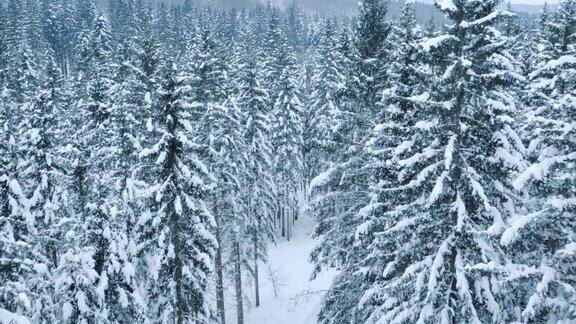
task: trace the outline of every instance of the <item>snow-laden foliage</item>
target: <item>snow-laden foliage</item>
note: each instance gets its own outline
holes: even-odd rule
[[[520,87],[527,81],[523,76],[548,74],[562,87],[572,78],[570,57],[563,52],[526,74],[531,65],[521,66],[516,59],[523,52],[511,53],[506,50],[510,42],[496,28],[512,18],[509,12],[498,10],[496,2],[459,2],[445,1],[437,5],[451,21],[445,33],[424,39],[407,5],[391,37],[395,44],[389,69],[387,87],[381,90],[382,110],[372,136],[364,143],[365,162],[347,166],[341,172],[336,164],[311,182],[317,190],[311,209],[319,221],[317,232],[322,242],[312,254],[318,265],[328,264],[342,269],[332,288],[327,294],[320,317],[322,322],[340,321],[349,322],[496,322],[573,319],[572,283],[565,267],[572,262],[573,221],[544,217],[532,195],[522,199],[520,189],[532,181],[548,179],[552,170],[558,170],[566,180],[562,165],[570,168],[573,150],[542,147],[543,130],[534,124],[543,109],[527,110],[527,128],[519,118],[521,110]],[[361,185],[367,187],[369,202],[359,208],[348,202],[344,205],[348,209],[335,208],[344,196],[359,197],[358,187],[344,187],[344,174],[357,176],[363,172],[371,172]],[[548,143],[573,143],[568,125],[560,121],[569,110],[565,104],[574,105],[568,95],[568,100],[554,97],[547,100],[558,110],[546,120],[550,125],[562,124],[562,140],[555,138]],[[569,217],[573,193],[564,191],[565,196],[549,195],[544,206],[555,206],[558,217]],[[534,130],[534,141],[529,144],[513,129],[520,125],[523,131]],[[535,252],[522,233],[532,236],[544,246]],[[554,249],[545,250],[547,238],[556,232]],[[546,224],[549,220],[550,231],[538,232],[535,226]],[[531,166],[525,154],[540,153]],[[540,103],[551,93],[541,92],[534,98]],[[556,15],[560,16],[571,6],[565,4]],[[574,28],[567,27],[564,34],[571,35]],[[566,184],[568,188],[574,187],[568,178]],[[549,178],[555,184],[563,182]]]
[[[203,1],[76,0],[0,0],[0,321],[20,323],[225,323],[232,307],[240,324],[248,307],[270,303],[260,299],[260,279],[270,243],[290,239],[303,210],[317,221],[312,236],[318,241],[309,256],[315,273],[294,274],[315,278],[319,271],[332,267],[338,272],[318,311],[318,323],[573,322],[576,318],[576,221],[576,125],[576,5],[574,0],[563,0],[556,6],[544,6],[538,18],[516,13],[496,0],[441,0],[436,5],[446,18],[419,22],[423,6],[407,2],[398,17],[389,14],[385,0],[361,0],[355,17],[312,16],[292,1],[281,9],[263,2],[242,10],[215,10]]]
[[[573,247],[576,241],[576,224],[574,217],[576,210],[576,180],[574,173],[576,162],[576,128],[574,123],[576,99],[576,41],[573,36],[576,29],[576,2],[564,0],[553,15],[544,12],[540,22],[542,30],[537,45],[539,51],[534,69],[529,75],[527,108],[524,118],[526,126],[527,157],[530,163],[513,182],[515,188],[523,193],[524,207],[510,220],[510,225],[501,236],[501,244],[511,251],[513,263],[518,264],[509,288],[521,283],[525,288],[520,292],[530,298],[520,304],[523,321],[557,321],[574,319],[576,315],[576,295],[573,265],[576,261]]]

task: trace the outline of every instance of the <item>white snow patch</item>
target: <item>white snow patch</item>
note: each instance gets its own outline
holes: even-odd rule
[[[513,243],[520,238],[520,230],[521,230],[536,219],[537,217],[541,215],[541,212],[538,212],[525,215],[518,215],[514,217],[511,221],[511,225],[505,230],[501,237],[500,243],[504,246],[507,246]]]
[[[276,273],[282,283],[279,289],[277,299],[274,295],[274,290],[264,264],[260,264],[261,291],[262,306],[248,310],[245,317],[245,323],[256,324],[309,324],[318,322],[316,317],[320,309],[323,296],[329,287],[336,272],[325,268],[314,280],[309,280],[310,275],[313,271],[314,265],[308,262],[308,257],[315,243],[310,234],[315,224],[313,220],[307,216],[303,216],[295,225],[292,240],[288,242],[282,240],[275,246],[271,246],[269,253],[269,262],[272,268]],[[230,314],[231,321],[235,323],[235,314]],[[229,308],[233,311],[234,305],[230,303]]]
[[[561,156],[556,156],[549,158],[544,159],[538,163],[532,165],[525,170],[513,183],[513,185],[516,190],[520,190],[524,188],[529,181],[533,178],[540,180],[548,174],[549,170],[553,165],[557,163],[561,163],[567,160],[576,160],[576,152]]]
[[[25,317],[11,312],[3,308],[0,308],[0,323],[3,324],[30,324],[31,322]]]
[[[410,101],[417,103],[426,103],[430,98],[430,93],[428,92],[426,92],[419,95],[412,96],[408,98],[406,98]]]
[[[464,21],[460,23],[461,28],[466,28],[486,23],[502,15],[511,15],[511,16],[515,15],[506,11],[496,10],[491,13],[479,19],[475,20],[471,22]]]
[[[320,187],[324,185],[329,181],[334,170],[335,169],[331,168],[326,171],[322,173],[317,176],[311,181],[309,186],[311,190],[315,188]]]
[[[450,139],[445,151],[445,170],[449,170],[453,160],[453,155],[454,151],[455,143],[457,139],[457,134],[454,134]]]
[[[453,0],[442,0],[441,2],[437,2],[441,10],[454,11],[458,10],[457,9],[456,5],[454,4]]]
[[[451,35],[442,35],[436,37],[430,38],[420,43],[420,46],[427,52],[440,46],[444,43],[449,40],[457,40],[457,38]],[[446,2],[447,0],[443,1]]]

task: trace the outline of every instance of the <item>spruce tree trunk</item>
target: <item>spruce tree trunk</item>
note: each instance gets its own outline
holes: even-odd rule
[[[297,198],[294,202],[294,211],[293,224],[295,224],[297,220],[298,220],[300,215],[299,212],[300,212],[298,199]],[[298,193],[296,190],[294,193],[295,198],[296,197],[298,197]]]
[[[452,124],[453,130],[458,137],[454,144],[454,158],[453,162],[455,166],[455,171],[453,177],[453,184],[454,202],[459,190],[461,175],[461,160],[459,136],[461,132],[460,125],[460,116],[462,112],[462,108],[464,93],[464,91],[461,84],[458,87],[455,103],[454,115],[452,119]],[[450,285],[449,304],[451,308],[456,309],[458,297],[457,290],[458,292],[456,273],[456,260],[458,252],[457,242],[460,238],[461,233],[455,231],[455,242],[453,242],[450,253],[449,270],[452,276]],[[453,228],[456,230],[458,219],[458,211],[452,211],[451,220]],[[456,324],[456,317],[452,315],[451,318],[451,323]],[[464,78],[462,70],[460,71],[460,78]]]
[[[282,211],[282,207],[281,200],[278,200],[277,203],[277,210],[274,224],[275,226],[275,230],[277,231],[282,226],[281,223],[282,215],[281,217]]]
[[[310,176],[304,181],[303,186],[304,200],[306,204],[309,204],[310,200],[310,194],[309,189],[311,180],[311,176]]]
[[[291,239],[291,228],[292,224],[293,212],[292,208],[288,208],[287,213],[287,233],[287,241],[290,241]]]
[[[220,220],[215,209],[216,223],[216,239],[218,243],[218,247],[216,251],[215,264],[215,268],[217,276],[216,288],[217,310],[217,315],[220,319],[220,324],[225,324],[225,306],[224,297],[223,276],[222,253],[222,240],[221,235]]]
[[[80,165],[75,168],[74,173],[75,186],[76,192],[80,206],[77,207],[80,212],[82,217],[82,221],[84,221],[86,216],[86,191],[85,184],[86,168],[82,165]]]
[[[258,270],[259,272],[258,263],[258,234],[256,230],[255,229],[254,236],[254,271],[255,293],[255,306],[258,307],[260,306],[260,302],[259,283],[259,275]]]
[[[281,209],[281,233],[282,237],[285,237],[286,235],[286,211],[285,204],[282,204]]]
[[[182,248],[181,240],[180,215],[178,215],[174,207],[177,193],[172,192],[166,213],[169,215],[169,224],[171,236],[171,242],[174,248],[173,275],[173,281],[175,285],[175,293],[174,300],[176,315],[176,319],[175,320],[177,324],[183,324],[185,320],[185,305],[182,286],[183,272],[183,263],[181,258]],[[162,175],[164,179],[169,179],[175,174],[173,174],[177,158],[176,155],[178,151],[178,144],[174,138],[169,143],[166,161],[163,170]],[[174,122],[171,126],[175,125],[176,117],[172,115]],[[174,129],[170,129],[171,134],[175,133]]]
[[[180,254],[181,256],[181,248],[180,229],[178,221],[178,217],[173,207],[170,207],[168,212],[171,215],[170,222],[171,240],[174,247],[174,255],[175,255],[173,263],[173,280],[175,284],[175,297],[176,319],[176,324],[184,324],[184,304],[182,289],[183,266]],[[168,206],[174,206],[173,200]]]
[[[184,303],[182,293],[182,262],[180,258],[181,248],[179,233],[172,231],[172,238],[174,245],[175,260],[174,261],[174,274],[175,288],[176,320],[177,324],[184,324]]]
[[[234,247],[235,251],[235,288],[236,292],[237,314],[237,324],[244,324],[243,304],[242,295],[243,297],[242,290],[242,277],[241,270],[240,251],[239,242],[236,242]]]

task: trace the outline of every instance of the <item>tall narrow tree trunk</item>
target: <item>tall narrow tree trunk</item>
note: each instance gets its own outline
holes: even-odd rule
[[[235,250],[235,288],[236,292],[237,314],[237,324],[244,324],[243,302],[242,297],[243,296],[242,291],[242,283],[241,264],[241,260],[239,243],[237,241],[234,248]]]
[[[216,289],[217,312],[217,316],[219,316],[221,324],[225,324],[225,304],[224,297],[223,276],[222,253],[222,240],[221,235],[220,220],[215,209],[216,223],[216,239],[218,243],[218,247],[216,251],[215,264],[215,268],[217,276]]]
[[[295,224],[297,220],[298,220],[300,215],[299,212],[299,201],[296,199],[293,204],[294,208],[293,206],[294,215],[293,220],[293,224]],[[297,197],[298,193],[297,191],[295,192],[294,193],[295,197]]]
[[[279,199],[277,202],[277,210],[275,219],[274,223],[276,232],[282,226],[281,223],[282,215],[281,217],[282,211],[282,207],[281,202]]]
[[[304,200],[305,204],[309,204],[310,200],[309,186],[310,182],[310,181],[308,176],[306,180],[304,180],[303,186],[303,190]]]
[[[177,193],[172,192],[166,213],[169,217],[169,226],[171,235],[170,239],[173,246],[174,258],[173,264],[171,268],[173,271],[173,275],[172,279],[175,286],[175,293],[174,300],[177,324],[183,324],[185,320],[185,304],[182,285],[183,285],[183,262],[181,258],[182,254],[182,244],[181,240],[182,230],[180,226],[180,217],[175,209],[175,201]],[[178,142],[174,139],[169,142],[168,151],[163,170],[163,178],[168,179],[173,176],[174,168],[176,161],[176,155],[178,151]],[[171,130],[171,134],[175,134],[175,130]],[[175,121],[177,116],[172,116]]]
[[[282,204],[281,209],[281,231],[282,237],[285,237],[286,235],[286,209],[284,204]]]
[[[287,241],[290,241],[291,239],[291,233],[292,221],[293,215],[292,217],[293,211],[292,213],[292,208],[288,208],[287,211],[287,222],[286,220],[287,226]]]
[[[258,270],[259,272],[258,263],[258,233],[256,230],[254,233],[254,272],[255,294],[255,306],[258,307],[260,306],[260,301],[259,282],[259,275]]]
[[[173,278],[175,285],[175,297],[176,319],[176,324],[184,324],[184,304],[182,289],[183,266],[181,258],[181,251],[180,230],[178,222],[178,217],[173,209],[170,212],[172,216],[171,219],[171,237],[172,243],[174,247],[174,273]],[[171,203],[170,206],[174,206],[174,203]]]
[[[452,127],[454,127],[454,132],[459,136],[454,145],[454,160],[453,162],[456,167],[453,177],[453,185],[454,201],[456,201],[456,197],[458,193],[462,174],[460,164],[461,166],[460,141],[461,130],[459,121],[462,113],[462,107],[464,92],[461,85],[460,85],[456,96],[454,114],[452,122]],[[458,291],[456,273],[456,261],[458,253],[458,243],[453,241],[450,253],[448,268],[452,276],[450,285],[449,302],[448,300],[449,306],[453,309],[457,309]],[[452,211],[451,216],[452,225],[455,230],[457,229],[458,219],[458,214],[456,211]],[[460,231],[455,231],[455,240],[459,240],[461,235]],[[455,315],[451,315],[450,322],[456,324],[457,322]],[[461,78],[463,73],[460,66],[460,72]]]

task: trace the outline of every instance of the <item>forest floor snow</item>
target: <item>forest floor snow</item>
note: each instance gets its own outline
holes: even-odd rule
[[[290,242],[280,237],[277,244],[270,247],[268,265],[260,264],[260,282],[261,306],[255,309],[253,305],[246,309],[245,324],[314,324],[325,292],[330,286],[336,271],[325,270],[317,275],[314,280],[310,280],[314,267],[309,261],[309,256],[315,244],[314,239],[310,236],[316,223],[309,216],[303,216],[298,220],[293,228],[293,236]],[[275,294],[274,281],[276,281],[277,297]]]

